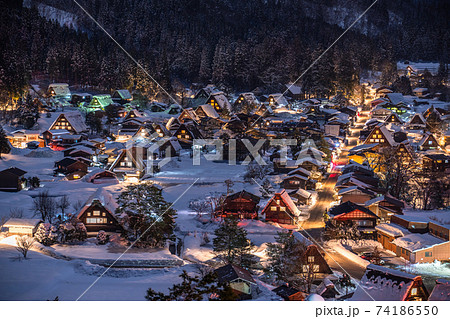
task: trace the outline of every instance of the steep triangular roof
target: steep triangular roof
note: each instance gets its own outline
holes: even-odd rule
[[[218,118],[220,117],[218,113],[216,111],[212,105],[208,104],[202,104],[204,105],[199,105],[197,109],[196,108],[196,113],[200,108],[205,114],[205,115],[211,118]]]
[[[287,206],[294,216],[298,216],[300,215],[300,211],[292,200],[288,193],[287,193],[285,189],[283,189],[278,192],[268,201],[266,205],[262,211],[264,211],[275,201],[275,197],[278,195],[286,206],[286,208]]]
[[[59,115],[52,124],[49,129],[49,130],[53,130],[53,128],[60,119],[64,118],[68,121],[70,125],[77,134],[87,131],[87,127],[81,113],[77,111],[72,111],[70,112],[66,112]]]
[[[77,218],[80,218],[86,210],[87,209],[92,205],[94,201],[98,201],[104,208],[110,212],[113,218],[118,219],[115,215],[115,210],[119,207],[115,199],[110,192],[107,191],[103,188],[99,188],[98,190],[89,197],[85,204],[80,211],[77,216]]]
[[[421,113],[415,113],[408,123],[408,125],[426,125],[426,121]]]
[[[403,123],[402,121],[397,114],[397,113],[394,112],[392,113],[386,117],[384,121],[386,122],[384,123],[397,123],[401,124]]]

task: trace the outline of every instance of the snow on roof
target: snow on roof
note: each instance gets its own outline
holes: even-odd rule
[[[324,166],[327,164],[321,160],[316,159],[311,157],[304,157],[302,158],[298,158],[295,162],[296,165],[300,165],[306,162],[307,162],[311,163],[320,167],[320,166]]]
[[[397,105],[401,103],[405,103],[402,93],[388,93],[386,94],[388,98],[392,104]]]
[[[217,92],[211,94],[210,98],[213,97],[216,101],[221,109],[226,109],[229,111],[231,111],[231,105],[227,98],[223,92]]]
[[[254,94],[255,93],[249,92],[244,92],[246,93],[241,93],[240,96],[242,96],[248,104],[252,105],[255,104],[259,104],[259,101]]]
[[[420,87],[413,89],[413,92],[416,93],[423,93],[428,91],[428,88],[423,88]]]
[[[94,169],[83,177],[83,180],[87,182],[91,182],[92,180],[96,178],[96,176],[106,171],[105,169],[97,168]],[[110,171],[107,171],[110,173],[114,175],[115,176],[116,174]]]
[[[324,157],[327,155],[322,151],[321,151],[316,148],[310,146],[306,148],[302,148],[298,153],[297,151],[296,155],[311,152],[322,157]]]
[[[2,226],[5,227],[22,227],[33,228],[41,222],[41,220],[39,219],[35,219],[15,218],[11,218]]]
[[[207,116],[211,118],[217,118],[221,117],[219,115],[212,105],[208,104],[203,104],[205,105],[201,105],[196,109],[198,110],[199,108],[203,110],[206,115]]]
[[[276,192],[276,194],[268,201],[266,205],[262,211],[265,211],[270,205],[274,200],[275,196],[279,195],[281,199],[286,206],[287,206],[294,216],[299,216],[301,212],[292,200],[292,199],[286,191],[285,189],[281,189],[280,191]]]
[[[115,216],[115,212],[118,207],[119,207],[116,201],[110,192],[107,191],[103,188],[99,188],[98,190],[89,197],[84,206],[78,214],[76,218],[80,218],[87,208],[88,209],[92,204],[92,202],[96,200],[100,202],[101,205],[111,213],[114,218]]]
[[[256,282],[248,271],[238,266],[232,264],[228,264],[224,266],[216,269],[215,272],[217,273],[218,277],[220,283],[227,282],[231,282],[235,280],[240,279],[252,284],[256,285]]]
[[[95,101],[97,101],[103,108],[109,105],[114,103],[112,99],[111,95],[107,94],[101,94],[99,95],[94,95],[91,100],[90,105],[94,105]]]
[[[324,108],[320,108],[320,111],[324,112],[331,115],[335,115],[335,116],[339,114],[340,113],[339,111],[335,109],[331,109],[323,107]]]
[[[420,117],[419,118],[422,122],[424,126],[426,124],[426,120],[425,119],[421,113],[415,113],[411,118],[409,122],[408,123],[408,124],[412,124],[411,123],[416,117]],[[419,124],[415,124],[413,125],[417,125]]]
[[[386,126],[380,126],[379,129],[386,139],[388,143],[392,146],[393,146],[397,144],[394,140],[391,133],[387,128]]]
[[[378,196],[365,202],[365,204],[364,204],[366,207],[371,205],[385,200],[391,203],[396,204],[402,207],[404,207],[404,203],[401,201],[397,199],[390,196],[381,195],[383,196]]]
[[[409,63],[402,62],[398,62],[397,65],[397,69],[400,70],[405,70],[409,67],[413,69],[413,71],[417,72],[422,73],[427,69],[430,73],[434,75],[437,74],[439,67],[439,63],[427,62],[407,62]]]
[[[10,167],[10,168],[0,171],[1,172],[7,172],[20,177],[21,176],[25,175],[27,172],[23,170],[16,167]]]
[[[275,103],[280,106],[284,106],[288,105],[288,103],[286,99],[283,94],[279,93],[269,94],[269,98],[272,97]]]
[[[345,188],[344,188],[338,191],[338,195],[342,195],[352,191],[354,190],[358,190],[367,194],[374,194],[375,196],[375,193],[367,189],[359,187],[360,186],[350,186]]]
[[[369,150],[373,148],[379,144],[377,143],[372,143],[370,144],[362,144],[352,148],[352,149],[349,150],[349,153],[353,153],[358,152],[364,150]]]
[[[440,279],[436,279],[436,284],[428,299],[428,301],[450,301],[450,281],[448,280]]]
[[[302,234],[296,231],[293,231],[292,234],[296,240],[306,245],[307,246],[313,245],[313,243],[307,238]]]
[[[393,223],[387,224],[389,223],[383,223],[376,226],[375,225],[375,229],[379,231],[387,234],[393,237],[401,237],[410,234],[408,230],[404,228],[399,225]]]
[[[289,84],[285,84],[286,87],[288,91],[289,91],[294,95],[300,95],[302,92],[302,87],[299,86],[292,83],[287,83]]]
[[[133,99],[132,98],[132,96],[130,92],[126,89],[121,89],[116,91],[122,99],[127,100]]]
[[[78,145],[71,148],[73,150],[68,154],[70,155],[79,151],[85,152],[86,153],[90,155],[94,155],[96,153],[92,149],[81,145]]]
[[[311,197],[313,195],[308,191],[304,189],[300,188],[296,191],[292,193],[294,193],[297,194],[302,197],[307,199]]]
[[[415,233],[411,233],[399,238],[396,238],[393,242],[396,246],[404,248],[412,252],[426,248],[436,245],[444,243],[445,241],[427,233],[423,234]]]
[[[302,174],[306,176],[310,176],[311,174],[311,172],[302,167],[298,167],[300,168],[297,168],[288,172],[288,175],[297,175]]]
[[[431,133],[426,133],[423,137],[419,142],[418,144],[419,146],[423,146],[425,142],[429,139],[433,139],[436,140],[433,134]]]
[[[57,96],[61,95],[65,96],[66,95],[70,95],[69,85],[66,83],[53,83],[49,85],[48,90],[53,90],[54,94]]]
[[[60,114],[56,120],[54,121],[49,130],[52,131],[52,127],[56,124],[59,119],[63,117],[67,120],[73,129],[76,133],[80,133],[86,131],[87,131],[87,127],[83,118],[82,114],[78,111],[70,111],[72,112],[67,112]]]
[[[400,301],[405,300],[411,287],[413,285],[416,278],[420,277],[384,267],[371,264],[367,266],[367,267],[363,277],[361,280],[350,301],[376,301]]]
[[[270,105],[268,104],[270,103],[265,102],[264,103],[260,103],[262,104],[258,107],[257,112],[260,112],[262,108],[264,108],[267,110],[263,112],[266,113],[266,112],[270,114],[274,113],[273,112],[273,111]]]
[[[200,120],[198,116],[195,112],[193,108],[185,108],[179,116],[179,119],[183,117],[183,115],[186,115],[191,119],[196,122]]]
[[[303,176],[305,175],[293,174],[289,174],[291,175],[286,176],[283,180],[294,178],[297,178],[303,180],[308,180],[308,177]]]

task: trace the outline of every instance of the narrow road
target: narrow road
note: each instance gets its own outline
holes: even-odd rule
[[[365,267],[362,266],[350,260],[338,253],[331,249],[327,249],[324,255],[327,262],[331,269],[342,273],[346,273],[357,280],[361,279],[365,271]]]
[[[301,225],[303,229],[300,232],[307,238],[313,237],[313,241],[323,247],[321,237],[324,226],[323,219],[323,215],[326,209],[328,210],[334,199],[333,197],[335,184],[339,175],[338,170],[334,170],[328,177],[324,184],[323,189],[319,192],[316,204],[310,209],[310,218]],[[353,278],[360,280],[365,272],[365,268],[359,264],[354,262],[331,249],[325,249],[325,251],[321,250],[324,256],[332,270],[342,273],[347,273]],[[338,159],[336,164],[341,165],[345,165],[347,162],[346,151],[343,151],[342,156]]]
[[[324,184],[323,189],[319,191],[316,203],[309,211],[310,215],[309,219],[305,221],[301,226],[305,229],[317,228],[321,228],[324,226],[323,221],[323,215],[326,209],[328,209],[333,199],[334,190],[334,186],[337,180],[338,174],[333,171],[328,177]]]

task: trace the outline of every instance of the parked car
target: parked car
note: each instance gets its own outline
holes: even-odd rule
[[[30,149],[35,149],[39,148],[39,142],[37,141],[32,141],[27,143],[27,148]]]
[[[361,258],[366,260],[372,263],[373,264],[381,265],[385,264],[385,261],[379,257],[377,259],[374,255],[373,252],[366,252],[360,255]]]

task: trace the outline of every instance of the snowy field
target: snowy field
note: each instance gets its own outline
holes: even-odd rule
[[[52,300],[57,296],[62,300],[75,300],[104,272],[105,268],[92,264],[87,261],[77,260],[67,261],[52,258],[37,252],[31,251],[27,260],[19,260],[17,251],[11,246],[0,244],[0,283],[0,300]],[[157,291],[167,292],[168,287],[181,281],[178,277],[184,269],[192,274],[196,274],[196,268],[193,264],[180,267],[159,269],[110,269],[80,300],[143,300],[147,289],[151,288]]]
[[[41,190],[48,190],[50,196],[58,197],[59,196],[67,195],[71,205],[75,205],[79,202],[83,204],[98,188],[103,187],[114,194],[118,194],[123,188],[125,184],[115,184],[111,185],[105,184],[94,184],[85,182],[81,180],[68,181],[64,180],[60,177],[53,177],[54,162],[63,158],[62,152],[53,151],[47,148],[40,151],[52,157],[28,157],[27,155],[33,152],[37,153],[27,149],[15,149],[9,154],[2,155],[3,159],[0,162],[0,170],[6,169],[10,167],[17,167],[27,172],[26,177],[30,177],[37,176],[41,182],[41,188],[33,190],[23,190],[19,192],[12,193],[8,192],[0,192],[0,203],[2,204],[0,210],[0,217],[7,217],[10,213],[11,209],[20,208],[23,212],[23,217],[32,217],[33,213],[31,210],[33,199]]]

